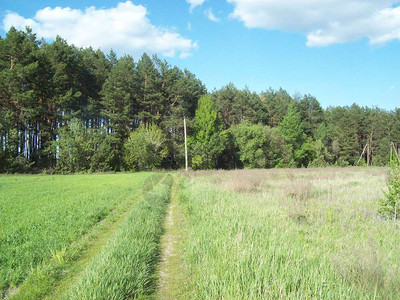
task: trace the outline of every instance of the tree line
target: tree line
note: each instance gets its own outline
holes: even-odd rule
[[[175,169],[184,167],[183,116],[187,119],[189,157],[190,165],[196,169],[231,168],[316,167],[335,165],[341,166],[363,164],[369,161],[376,166],[389,164],[391,142],[397,152],[400,145],[400,109],[390,111],[356,105],[323,109],[317,99],[309,94],[292,96],[282,89],[277,90],[269,89],[258,94],[246,89],[241,90],[230,84],[208,93],[204,84],[189,70],[182,70],[155,56],[144,54],[136,61],[129,55],[118,57],[114,51],[107,53],[89,48],[77,48],[58,36],[52,43],[38,39],[28,27],[24,32],[11,28],[4,38],[0,39],[0,172],[62,172],[141,170],[162,168]],[[359,162],[360,154],[368,141],[371,149]]]

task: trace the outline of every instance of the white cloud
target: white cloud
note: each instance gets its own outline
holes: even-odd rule
[[[100,48],[107,52],[112,48],[120,54],[131,54],[138,57],[142,52],[158,53],[171,57],[178,53],[182,58],[182,53],[190,53],[193,49],[197,47],[197,43],[183,37],[176,32],[165,28],[154,26],[147,17],[147,9],[141,5],[135,5],[130,1],[118,3],[117,7],[106,9],[98,9],[92,6],[84,10],[57,7],[53,8],[48,7],[37,11],[33,19],[27,19],[14,12],[8,12],[3,20],[3,29],[8,30],[12,25],[19,29],[23,29],[29,25],[37,35],[46,39],[53,39],[58,35],[65,39],[76,46]]]
[[[186,0],[187,3],[190,4],[190,12],[192,12],[195,7],[200,6],[206,1],[204,0]]]
[[[187,52],[183,52],[180,54],[180,58],[186,58],[192,56],[192,53]]]
[[[220,20],[220,19],[216,17],[212,11],[212,9],[210,8],[204,11],[204,12],[207,18],[211,21],[215,22],[219,22]]]
[[[234,10],[230,16],[242,20],[247,28],[264,28],[270,30],[280,30],[305,34],[307,38],[307,45],[311,47],[318,46],[325,46],[338,43],[352,42],[364,37],[369,39],[371,44],[381,44],[400,38],[400,7],[394,7],[398,0],[286,0],[226,0],[234,5]]]

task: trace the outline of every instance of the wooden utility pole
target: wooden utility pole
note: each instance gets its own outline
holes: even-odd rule
[[[187,146],[187,141],[186,124],[186,120],[184,115],[184,134],[185,150],[185,170],[188,171],[188,163]]]

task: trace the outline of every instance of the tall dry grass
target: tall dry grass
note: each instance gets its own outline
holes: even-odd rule
[[[182,298],[205,299],[400,299],[400,239],[398,224],[380,219],[377,214],[377,203],[385,186],[385,168],[333,168],[329,169],[273,170],[245,170],[206,172],[190,172],[183,181],[181,191],[181,204],[185,213],[186,233],[184,255],[188,268],[187,273],[190,284],[189,293]]]

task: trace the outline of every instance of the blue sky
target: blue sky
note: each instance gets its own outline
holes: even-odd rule
[[[38,35],[51,41],[57,33],[78,46],[91,46],[107,51],[112,48],[120,55],[128,52],[137,59],[143,51],[153,51],[170,62],[195,73],[206,85],[209,91],[231,82],[241,89],[247,86],[253,91],[260,92],[271,87],[275,89],[282,87],[290,93],[309,93],[317,98],[323,106],[350,105],[355,102],[360,105],[377,106],[390,110],[400,106],[400,8],[395,0],[334,0],[330,1],[310,0],[219,0],[176,0],[162,1],[150,0],[116,1],[56,0],[52,1],[0,0],[1,36],[12,25],[21,28],[29,24]]]

